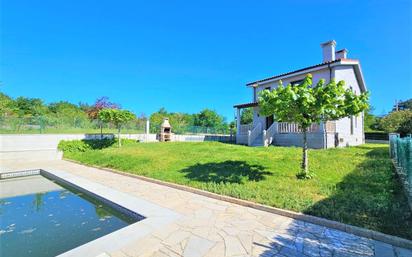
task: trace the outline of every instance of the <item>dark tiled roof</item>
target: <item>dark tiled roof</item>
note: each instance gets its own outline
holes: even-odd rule
[[[288,75],[306,70],[307,70],[325,65],[335,63],[341,61],[341,59],[338,59],[333,61],[327,62],[326,62],[311,66],[285,73],[277,75],[271,77],[256,81],[245,84],[248,86],[252,85],[256,83],[264,82],[269,80],[276,79],[276,78]]]
[[[245,108],[258,106],[258,103],[256,102],[250,102],[252,103],[248,103],[242,104],[234,105],[234,108]]]

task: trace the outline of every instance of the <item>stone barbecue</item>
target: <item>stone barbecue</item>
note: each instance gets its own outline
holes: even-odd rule
[[[159,141],[163,142],[170,141],[171,141],[172,132],[171,131],[171,126],[168,118],[164,118],[164,119],[161,125],[159,137]]]

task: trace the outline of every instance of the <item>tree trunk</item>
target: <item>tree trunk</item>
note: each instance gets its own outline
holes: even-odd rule
[[[307,137],[307,130],[305,127],[303,130],[303,144],[302,159],[302,163],[301,167],[302,169],[302,173],[305,177],[307,176],[309,172],[308,171],[308,154]]]
[[[118,128],[118,146],[120,149],[121,145],[120,131],[120,125]]]

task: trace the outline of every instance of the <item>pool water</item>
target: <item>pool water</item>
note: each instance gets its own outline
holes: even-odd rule
[[[0,257],[20,257],[29,256],[40,257],[55,256],[136,222],[139,218],[125,214],[88,195],[68,186],[50,180],[40,175],[0,180]]]

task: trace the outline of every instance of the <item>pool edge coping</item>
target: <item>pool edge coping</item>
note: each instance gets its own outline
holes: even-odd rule
[[[102,201],[109,202],[108,204],[116,205],[136,214],[144,217],[143,219],[90,241],[59,254],[57,257],[61,257],[80,256],[84,257],[91,256],[98,256],[105,253],[110,253],[119,250],[133,242],[152,233],[154,231],[170,224],[182,216],[174,211],[156,204],[144,199],[133,196],[127,193],[110,188],[110,187],[70,173],[62,170],[45,168],[33,168],[28,170],[33,171],[39,171],[39,174],[26,175],[28,176],[41,175],[49,179],[54,179],[60,182],[76,188]],[[17,172],[25,172],[26,170],[15,170],[6,173]]]
[[[92,165],[85,164],[71,159],[63,158],[63,160],[87,167],[90,167],[142,180],[147,182],[165,186],[184,191],[227,202],[275,214],[311,223],[329,228],[338,230],[358,236],[363,237],[392,245],[398,247],[412,249],[412,240],[407,239],[364,228],[335,221],[298,212],[282,209],[245,200],[224,195],[222,195],[199,189],[191,187],[170,182],[163,181],[156,179],[134,174],[129,173],[115,169]]]

